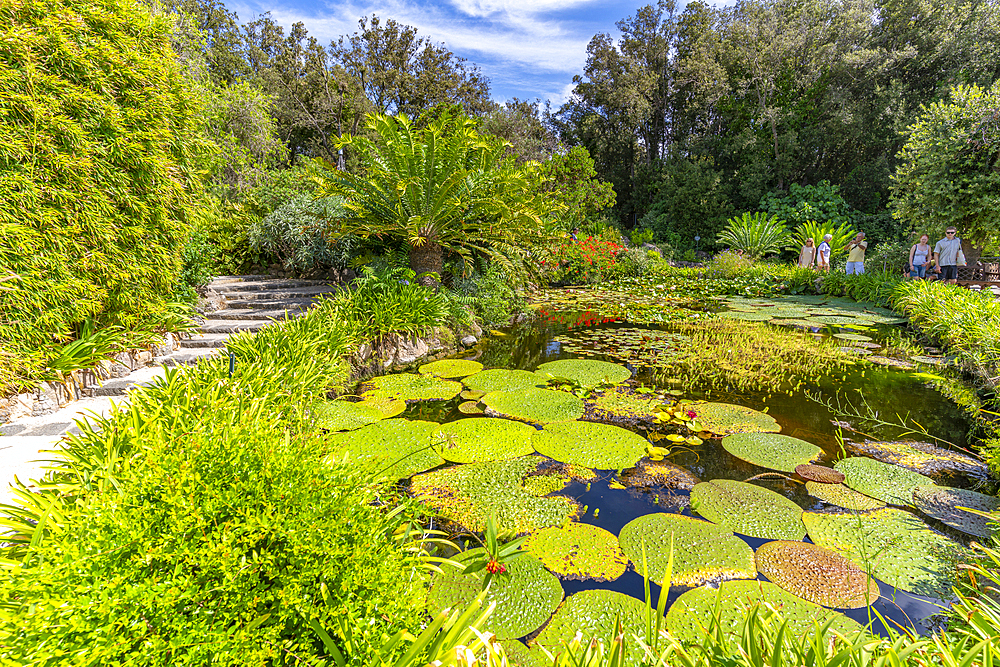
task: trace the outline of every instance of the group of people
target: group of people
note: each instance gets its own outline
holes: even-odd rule
[[[931,270],[942,280],[952,283],[957,282],[957,267],[966,265],[961,245],[961,239],[957,237],[957,231],[953,226],[946,229],[945,237],[937,242],[932,250],[929,244],[929,237],[926,233],[910,248],[908,268],[910,279],[926,278]],[[805,268],[812,268],[829,273],[832,235],[827,233],[818,247],[812,238],[807,239],[801,250],[798,265]],[[847,246],[848,255],[845,272],[849,275],[859,275],[864,273],[865,252],[868,246],[864,232],[858,232],[854,239]]]

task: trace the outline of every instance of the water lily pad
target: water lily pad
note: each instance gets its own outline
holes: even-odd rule
[[[559,378],[566,378],[586,387],[594,387],[602,383],[613,384],[618,384],[632,377],[632,371],[623,366],[608,362],[585,359],[564,359],[541,364],[536,373],[545,381],[552,377]]]
[[[1000,498],[990,496],[969,490],[955,488],[934,486],[918,486],[913,489],[914,503],[920,511],[962,532],[982,539],[1000,533],[997,529],[990,526],[990,519],[975,512],[996,513],[1000,508]]]
[[[521,533],[545,527],[562,524],[576,516],[580,509],[574,500],[561,496],[537,497],[526,492],[523,486],[525,478],[545,464],[545,459],[537,456],[529,456],[519,458],[454,466],[412,477],[411,490],[413,495],[446,518],[476,532],[484,532],[489,515],[494,515],[500,528]]]
[[[739,481],[718,479],[696,485],[691,493],[692,507],[702,516],[739,534],[768,539],[801,540],[807,533],[801,519],[802,510],[794,502],[766,488]]]
[[[536,451],[555,460],[603,470],[616,470],[632,466],[645,455],[648,442],[645,438],[625,429],[612,425],[588,422],[562,422],[548,424],[540,431],[534,433],[532,443]]]
[[[482,392],[481,396],[493,391],[521,389],[538,386],[542,383],[537,375],[529,371],[522,370],[490,369],[462,379],[462,383],[470,390]]]
[[[867,607],[879,599],[880,591],[877,582],[867,573],[839,553],[816,545],[803,542],[777,540],[766,543],[756,550],[755,559],[757,570],[773,583],[794,595],[816,604],[828,607],[853,609]]]
[[[845,485],[859,492],[890,504],[913,507],[912,492],[915,486],[934,483],[930,478],[902,467],[862,457],[851,457],[836,463],[834,467],[845,475]]]
[[[891,367],[906,369],[910,369],[915,368],[915,364],[907,361],[892,358],[873,354],[865,357],[866,360],[877,365]]]
[[[469,415],[481,415],[485,414],[483,409],[479,405],[478,401],[470,400],[459,404],[458,408],[459,412]]]
[[[582,416],[584,408],[583,401],[571,393],[531,387],[523,389],[492,392],[483,397],[481,402],[488,408],[487,414],[531,423],[544,424],[554,422],[570,421],[578,419]]]
[[[551,571],[568,579],[594,579],[602,581],[615,580],[625,572],[628,560],[619,545],[618,538],[608,531],[592,525],[573,522],[560,527],[550,527],[532,533],[521,548],[534,555]]]
[[[344,431],[355,430],[384,418],[383,413],[376,408],[359,403],[342,400],[319,401],[310,408],[317,427],[330,431]]]
[[[363,399],[380,398],[396,398],[404,400],[408,403],[433,400],[449,400],[457,396],[463,388],[460,383],[441,379],[437,377],[407,373],[400,373],[372,378],[361,385]]]
[[[655,423],[657,406],[670,403],[670,400],[654,395],[638,393],[629,386],[616,386],[595,393],[584,400],[585,412],[584,418],[591,421],[599,421],[632,426],[650,426]]]
[[[563,590],[558,578],[547,571],[538,559],[526,553],[506,563],[507,572],[494,578],[483,605],[497,604],[481,631],[494,633],[498,639],[513,639],[524,636],[538,629],[551,615],[562,600]],[[428,595],[428,609],[433,616],[447,608],[464,611],[481,592],[485,569],[468,575],[454,567],[445,567],[433,577]],[[464,564],[484,556],[486,550],[477,548],[456,555],[453,559]]]
[[[747,543],[722,526],[677,514],[656,513],[639,517],[625,525],[620,532],[619,538],[622,548],[637,571],[642,573],[643,561],[643,546],[645,546],[647,573],[652,581],[661,584],[669,560],[672,535],[673,539],[673,554],[672,585],[695,586],[711,581],[746,578],[753,579],[756,575],[752,549]]]
[[[477,401],[484,396],[487,392],[475,390],[468,390],[468,389],[461,392],[460,395],[461,398],[467,401]]]
[[[794,472],[803,478],[807,480],[826,484],[837,485],[842,483],[845,479],[845,475],[835,469],[820,465],[806,464],[795,466]]]
[[[768,313],[762,312],[750,312],[728,311],[717,314],[721,318],[748,321],[764,322],[772,319]]]
[[[989,479],[989,472],[985,463],[965,454],[935,446],[925,442],[903,441],[875,442],[877,441],[855,442],[848,441],[847,446],[850,450],[862,453],[883,462],[897,465],[925,475],[936,475],[952,472],[974,476],[979,479]]]
[[[509,420],[483,417],[479,418],[461,419],[442,425],[438,431],[440,438],[437,447],[438,451],[445,460],[456,463],[468,463],[520,457],[534,452],[531,441],[536,429],[527,424]]]
[[[378,410],[383,416],[383,418],[390,418],[395,417],[403,413],[406,408],[406,402],[401,399],[383,396],[384,397],[369,397],[358,404]]]
[[[860,334],[838,333],[833,335],[834,338],[847,341],[869,342],[873,339],[871,337]]]
[[[850,636],[863,629],[860,624],[844,615],[796,597],[770,582],[742,580],[723,582],[718,589],[702,587],[684,593],[673,603],[667,614],[665,627],[673,637],[686,644],[697,644],[704,641],[710,619],[719,614],[719,628],[713,628],[731,636],[738,636],[742,631],[748,610],[759,606],[761,615],[770,616],[772,608],[787,624],[786,632],[796,638],[815,631],[815,627],[833,619],[828,632]],[[775,622],[772,627],[780,625]]]
[[[823,513],[805,512],[803,517],[810,539],[818,545],[839,552],[874,577],[905,591],[938,598],[951,598],[951,588],[955,582],[955,559],[961,551],[960,546],[948,538],[930,529],[922,520],[905,510],[894,508],[884,508],[864,513]]]
[[[528,647],[520,641],[516,640],[502,640],[498,642],[502,646],[510,667],[552,667],[552,662],[545,654],[540,647]]]
[[[821,448],[803,440],[789,436],[772,433],[739,433],[724,437],[721,444],[729,453],[743,460],[758,466],[790,473],[795,471],[796,466],[810,462],[822,454]]]
[[[886,503],[855,491],[841,484],[834,484],[809,481],[806,485],[807,492],[821,501],[847,509],[858,511],[864,511],[886,507]]]
[[[724,435],[736,433],[761,432],[779,432],[782,428],[773,418],[766,414],[746,407],[732,404],[722,403],[699,402],[685,405],[685,408],[695,411],[697,415],[697,420],[703,429],[717,435]]]
[[[441,378],[445,378],[449,379],[466,377],[483,371],[483,364],[476,361],[461,359],[443,359],[421,365],[418,370],[422,375],[433,375]]]
[[[402,479],[423,471],[442,465],[444,461],[433,448],[435,432],[440,425],[427,421],[414,421],[398,418],[378,421],[354,431],[329,435],[328,441],[333,447],[346,449],[352,461],[374,461],[377,466],[387,468],[379,474],[379,479]]]
[[[618,620],[624,628],[642,628],[645,621],[647,608],[644,602],[619,592],[607,590],[586,590],[567,597],[555,613],[549,623],[532,643],[543,646],[555,655],[561,654],[565,644],[573,640],[579,632],[585,643],[594,638],[602,640],[608,646]],[[642,655],[632,642],[628,642],[624,665],[630,667],[639,665]]]
[[[623,470],[619,477],[622,484],[626,487],[662,487],[672,489],[690,490],[700,482],[699,478],[684,468],[667,462],[642,459],[634,467]]]

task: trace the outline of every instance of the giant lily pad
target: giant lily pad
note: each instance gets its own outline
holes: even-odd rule
[[[556,422],[577,420],[582,416],[584,408],[583,402],[572,393],[536,388],[527,388],[514,390],[492,392],[484,396],[481,402],[488,407],[487,414],[504,417],[526,422],[542,424]]]
[[[807,492],[821,501],[847,509],[858,511],[864,511],[886,507],[886,503],[855,491],[841,484],[822,483],[809,480],[806,484]]]
[[[584,359],[564,359],[541,364],[538,368],[537,373],[544,382],[551,378],[565,378],[586,387],[594,387],[602,383],[611,384],[618,384],[632,377],[632,372],[626,367],[608,362]]]
[[[527,424],[509,420],[483,417],[463,419],[444,424],[440,427],[437,448],[442,457],[451,462],[458,463],[468,463],[520,457],[535,452],[530,441],[536,429]]]
[[[854,442],[846,443],[849,449],[865,454],[882,462],[894,464],[924,475],[934,475],[951,472],[971,475],[980,479],[985,479],[989,477],[987,466],[981,461],[967,455],[935,446],[928,443],[907,441],[898,441],[880,442],[869,441],[860,443]]]
[[[516,640],[501,640],[499,643],[503,648],[509,667],[552,667],[552,662],[545,654],[540,647],[528,647],[520,641]]]
[[[418,370],[422,375],[431,375],[448,379],[465,377],[478,373],[483,370],[483,366],[480,362],[462,359],[444,359],[421,365]]]
[[[828,632],[849,636],[863,629],[859,623],[845,616],[794,596],[772,583],[760,581],[724,581],[717,590],[705,587],[694,589],[683,594],[671,606],[666,618],[666,628],[673,637],[686,644],[697,644],[704,641],[710,620],[719,614],[719,628],[712,628],[732,636],[738,636],[742,631],[748,610],[759,605],[760,613],[769,616],[772,608],[788,624],[786,632],[795,638],[814,632],[815,628],[833,618]]]
[[[700,482],[699,478],[689,471],[679,466],[665,462],[642,459],[636,466],[622,471],[620,478],[621,483],[627,487],[662,487],[672,489],[690,490]]]
[[[519,458],[454,466],[413,477],[410,488],[413,495],[448,519],[474,531],[483,532],[490,515],[494,515],[500,528],[521,533],[549,526],[561,525],[575,516],[580,509],[576,502],[564,496],[537,497],[527,492],[523,485],[525,477],[534,472],[546,461],[540,457],[528,456]]]
[[[462,402],[458,406],[459,413],[460,412],[467,415],[481,415],[485,414],[484,410],[479,405],[478,401],[470,400]]]
[[[615,386],[601,391],[584,400],[585,406],[585,419],[593,421],[600,421],[632,426],[641,425],[645,427],[651,426],[655,423],[657,406],[671,402],[661,397],[642,394],[627,386]]]
[[[535,432],[532,443],[536,451],[558,461],[573,463],[591,468],[616,470],[631,466],[644,456],[648,443],[645,438],[625,429],[612,425],[588,422],[560,422],[546,425],[543,430]]]
[[[739,433],[724,437],[721,444],[731,454],[745,461],[761,467],[792,473],[798,465],[808,463],[821,455],[823,451],[815,445],[793,437],[771,433]]]
[[[350,402],[342,400],[320,401],[312,406],[311,411],[319,428],[331,431],[344,431],[355,430],[383,419],[383,413],[376,408],[356,402]]]
[[[537,375],[529,371],[501,369],[489,369],[463,379],[462,383],[471,390],[481,392],[480,397],[490,392],[502,390],[506,391],[538,386],[543,383]]]
[[[358,403],[359,405],[368,407],[377,410],[382,414],[383,418],[390,418],[395,417],[403,413],[406,408],[406,401],[397,398],[387,397],[370,397]]]
[[[461,383],[445,380],[432,376],[404,373],[373,377],[372,379],[361,384],[363,398],[396,398],[404,400],[408,403],[421,401],[438,400],[448,400],[453,398],[461,392],[462,388]]]
[[[672,536],[673,540],[673,565],[671,581],[673,585],[693,586],[724,579],[756,578],[752,549],[747,543],[725,528],[715,524],[677,514],[656,513],[638,517],[622,528],[618,539],[637,571],[642,573],[643,561],[643,545],[645,549],[647,572],[652,581],[661,584],[669,560]]]
[[[544,647],[556,655],[561,654],[565,643],[572,641],[579,632],[586,644],[591,638],[603,640],[607,647],[619,619],[623,628],[641,628],[645,621],[647,607],[642,601],[619,592],[607,590],[585,590],[568,597],[555,613],[549,623],[532,643]],[[631,667],[640,664],[641,652],[629,641],[624,664]]]
[[[693,410],[697,415],[696,419],[703,429],[717,435],[724,435],[736,433],[759,432],[778,432],[782,429],[773,418],[766,414],[743,406],[721,403],[700,402],[685,405],[686,409]]]
[[[691,493],[692,507],[702,516],[737,533],[754,537],[769,539],[801,540],[807,533],[801,519],[802,509],[792,501],[766,488],[739,481],[718,479],[696,485]]]
[[[435,432],[440,425],[426,421],[412,421],[404,419],[389,419],[379,421],[352,432],[332,434],[328,440],[332,445],[346,449],[352,460],[371,460],[376,462],[379,468],[384,468],[379,476],[380,479],[401,479],[441,465],[444,461],[433,448]]]
[[[1000,498],[995,497],[964,489],[934,486],[918,486],[913,489],[914,503],[920,511],[962,532],[976,537],[985,538],[1000,532],[996,529],[990,527],[990,519],[978,513],[994,513],[1000,510]]]
[[[839,552],[874,577],[905,591],[938,598],[949,598],[955,578],[954,560],[960,552],[960,546],[946,537],[928,528],[922,520],[905,510],[889,507],[864,513],[823,513],[805,512],[803,517],[810,539],[818,545]]]
[[[524,550],[534,555],[550,570],[568,579],[596,579],[602,581],[615,580],[625,572],[628,560],[619,545],[618,538],[609,532],[594,525],[571,522],[564,526],[544,528],[531,534],[522,546]]]
[[[796,465],[794,472],[806,480],[828,484],[841,484],[845,478],[844,474],[826,466],[807,464]]]
[[[810,602],[828,607],[843,608],[861,608],[871,605],[879,598],[880,590],[874,579],[848,559],[837,552],[809,543],[794,541],[775,540],[767,543],[756,549],[755,560],[757,570],[773,583],[787,591]]]
[[[484,607],[495,601],[496,607],[484,626],[476,629],[495,634],[497,639],[514,639],[532,633],[549,618],[562,599],[563,592],[559,579],[547,571],[539,560],[525,553],[506,563],[507,572],[494,577],[484,603]],[[428,597],[429,612],[434,615],[447,608],[464,611],[481,592],[485,570],[468,574],[453,567],[446,567],[432,579]],[[485,550],[477,547],[453,558],[463,564],[484,556]]]
[[[894,505],[913,507],[912,495],[913,488],[920,485],[933,484],[933,480],[923,475],[901,467],[862,457],[851,457],[838,462],[834,467],[845,475],[845,485],[861,493]]]

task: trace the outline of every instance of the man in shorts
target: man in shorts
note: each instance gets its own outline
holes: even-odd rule
[[[961,239],[957,237],[956,227],[947,227],[945,238],[938,241],[934,247],[933,256],[936,267],[935,271],[939,274],[940,279],[951,284],[957,283],[958,258],[961,251]]]
[[[862,232],[858,232],[854,240],[847,245],[848,255],[846,270],[847,275],[860,275],[864,274],[864,261],[865,251],[868,244],[864,239],[866,235]]]

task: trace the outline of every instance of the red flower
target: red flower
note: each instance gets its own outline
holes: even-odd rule
[[[689,410],[685,413],[688,418],[693,420],[697,417],[697,413],[693,410]]]
[[[506,572],[506,567],[494,559],[491,559],[486,566],[487,571],[492,574],[501,574]]]

